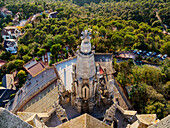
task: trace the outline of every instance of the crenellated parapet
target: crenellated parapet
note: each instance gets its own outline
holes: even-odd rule
[[[117,104],[113,104],[108,110],[107,109],[104,117],[103,122],[111,126],[112,124],[113,122],[114,124],[114,128],[118,127],[117,126],[117,122],[118,122],[116,118],[115,117],[117,106]]]

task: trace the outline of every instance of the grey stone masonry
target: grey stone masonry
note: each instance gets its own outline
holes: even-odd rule
[[[1,108],[0,109],[0,128],[34,128],[29,124],[27,123],[22,120],[17,116],[13,114],[9,111],[7,109]]]
[[[150,126],[147,128],[169,128],[170,126],[170,115],[168,115],[168,116],[164,118],[157,123]]]
[[[59,101],[55,101],[54,106],[53,104],[53,108],[56,110],[56,114],[58,118],[59,118],[62,123],[66,122],[67,121],[68,121],[67,115],[65,109],[64,109],[60,106]]]

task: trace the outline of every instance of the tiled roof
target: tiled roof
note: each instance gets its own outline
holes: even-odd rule
[[[12,113],[7,110],[3,108],[0,108],[0,127],[3,128],[8,128],[13,127],[18,128],[16,127],[21,128],[34,128],[32,126],[22,120]]]
[[[4,65],[6,62],[7,61],[1,60],[0,61],[0,67]]]
[[[168,116],[164,118],[157,123],[150,126],[147,128],[166,128],[170,127],[170,115],[168,115]]]
[[[56,127],[59,128],[112,128],[112,127],[97,119],[93,117],[86,113],[76,118],[72,119],[71,120],[64,123]]]
[[[37,63],[38,62],[34,59],[31,60],[25,64],[24,63],[24,68],[27,69]]]
[[[148,125],[152,123],[150,122],[154,122],[155,121],[157,117],[156,114],[139,114],[141,115],[136,115],[139,121],[144,124]]]
[[[27,69],[30,74],[34,77],[35,76],[41,72],[44,71],[45,67],[41,62],[37,62],[37,63],[33,65]]]

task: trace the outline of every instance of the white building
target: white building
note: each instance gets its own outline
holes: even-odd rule
[[[17,53],[18,45],[15,39],[7,39],[5,40],[4,40],[3,44],[5,49],[7,49],[5,50],[12,53],[10,54],[16,54]]]
[[[7,39],[16,39],[19,35],[21,32],[14,26],[6,26],[8,27],[4,27],[2,31],[1,35],[4,40]]]
[[[13,13],[6,8],[5,7],[1,7],[0,10],[0,14],[4,16],[2,17],[7,17],[7,15],[12,15]]]

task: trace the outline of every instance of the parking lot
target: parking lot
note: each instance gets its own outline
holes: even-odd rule
[[[150,52],[139,50],[132,50],[130,51],[122,51],[116,54],[115,56],[117,59],[117,63],[123,62],[124,61],[128,61],[128,59],[133,59],[134,64],[137,65],[146,65],[153,66],[157,68],[159,68],[159,62],[160,62],[167,58],[169,59],[170,58],[166,55],[162,55],[155,52]],[[138,57],[141,56],[142,58],[140,60],[136,59]],[[150,61],[148,61],[149,58],[151,60],[152,58],[152,62]]]
[[[151,58],[155,59],[158,58],[160,62],[161,61],[162,61],[167,58],[169,57],[165,54],[166,55],[159,54],[155,52],[152,52],[148,51],[150,52],[139,50],[133,50],[131,51],[123,51],[119,52],[116,56],[116,58],[129,59],[133,59],[134,61],[136,57],[140,56],[144,59],[145,58]]]
[[[123,51],[117,54],[119,55],[115,56],[119,58],[130,59],[136,59],[134,58],[138,55],[133,54],[132,51]]]

